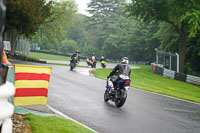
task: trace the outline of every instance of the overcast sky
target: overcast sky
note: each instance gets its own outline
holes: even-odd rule
[[[75,0],[78,6],[78,12],[83,14],[87,15],[89,14],[85,11],[87,8],[87,4],[92,0]]]

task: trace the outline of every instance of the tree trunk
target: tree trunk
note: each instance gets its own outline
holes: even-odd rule
[[[180,73],[184,73],[185,67],[185,63],[186,49],[187,45],[188,31],[188,25],[184,23],[183,23],[181,27],[180,38],[179,53],[179,71]]]

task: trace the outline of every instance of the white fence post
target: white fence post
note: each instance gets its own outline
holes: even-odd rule
[[[176,53],[177,57],[177,73],[179,73],[179,55],[180,54]]]
[[[12,104],[8,102],[8,98],[12,96],[14,96],[15,92],[15,88],[13,84],[7,81],[6,83],[0,86],[0,109],[1,107],[0,112],[0,124],[2,127],[0,133],[12,133],[12,123],[11,116],[13,115],[14,111],[14,106]]]

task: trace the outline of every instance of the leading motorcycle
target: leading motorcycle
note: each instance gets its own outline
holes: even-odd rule
[[[74,70],[75,68],[78,63],[78,57],[74,57],[72,58],[74,59],[70,60],[70,69],[72,72],[73,68]]]
[[[106,89],[104,95],[104,101],[107,102],[110,100],[114,102],[116,107],[119,108],[123,106],[127,98],[127,92],[130,86],[130,83],[131,81],[129,77],[124,75],[119,75],[120,79],[116,84],[115,86],[114,86],[111,78],[113,77],[107,79]]]

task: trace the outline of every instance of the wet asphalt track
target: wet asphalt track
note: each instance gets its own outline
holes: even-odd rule
[[[91,76],[84,75],[79,73],[81,71],[86,68],[78,68],[74,71],[70,71],[68,67],[63,66],[47,65],[52,66],[53,70],[51,75],[48,94],[48,104],[63,113],[93,129],[100,133],[200,133],[200,105],[167,97],[143,91],[131,88],[128,92],[128,97],[126,102],[124,106],[120,109],[116,108],[112,102],[104,103],[103,97],[106,81],[95,78]]]
[[[77,72],[78,69],[85,69],[83,68],[78,68],[74,71],[69,71],[69,67],[57,66],[53,66],[53,71],[51,76],[48,97],[48,104],[62,112],[67,115],[80,122],[101,133],[200,133],[200,105],[187,102],[163,96],[139,90],[131,88],[128,92],[128,97],[126,102],[124,106],[120,109],[116,108],[112,102],[105,103],[103,99],[106,81],[102,80],[89,76],[83,75]]]
[[[70,61],[66,61],[52,60],[43,60],[46,61],[49,63],[53,63],[66,64],[70,64]],[[116,65],[117,64],[107,63],[106,68],[114,68]],[[79,64],[77,65],[83,66],[90,68],[92,68],[90,66],[88,67],[87,63],[85,62],[79,62]],[[98,62],[97,61],[96,68],[102,68],[101,65],[101,64],[102,63]],[[134,69],[138,68],[140,67],[133,66],[129,66]]]

